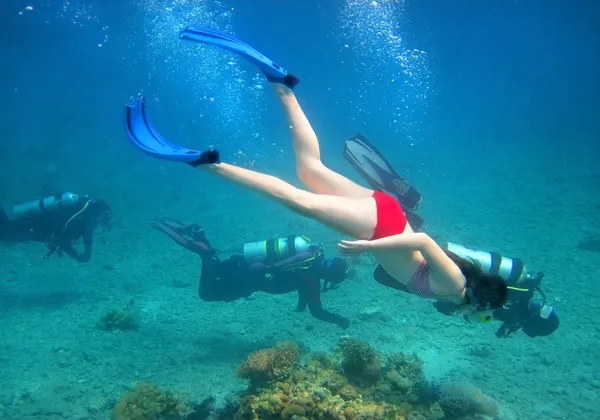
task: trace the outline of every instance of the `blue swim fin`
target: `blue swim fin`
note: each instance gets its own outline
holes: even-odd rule
[[[300,79],[293,75],[289,74],[287,70],[252,47],[232,36],[221,32],[193,26],[189,26],[180,33],[180,38],[200,43],[210,44],[233,52],[243,57],[258,67],[266,76],[269,81],[274,82],[282,83],[292,89],[299,83]]]
[[[217,150],[211,149],[203,151],[188,149],[170,143],[159,134],[149,120],[146,113],[144,96],[137,96],[130,101],[126,106],[126,125],[128,136],[136,148],[149,155],[161,159],[188,163],[193,166],[219,162],[219,154]]]

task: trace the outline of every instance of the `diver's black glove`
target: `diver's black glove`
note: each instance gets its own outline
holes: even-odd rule
[[[345,330],[349,328],[351,323],[351,322],[349,319],[343,318],[342,319],[338,325],[343,329]]]
[[[433,305],[439,313],[443,314],[444,315],[452,315],[456,309],[456,304],[452,302],[444,301],[437,301],[433,303]]]
[[[522,328],[519,324],[513,325],[514,324],[503,323],[495,333],[496,337],[499,338],[506,338],[510,336],[515,332]]]

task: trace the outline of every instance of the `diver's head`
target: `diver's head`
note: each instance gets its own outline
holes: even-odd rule
[[[506,302],[508,298],[508,290],[506,282],[499,275],[489,274],[482,271],[480,267],[475,261],[463,259],[450,251],[446,251],[447,254],[459,268],[466,279],[465,292],[465,297],[472,310],[478,312],[489,311],[501,308]]]
[[[322,269],[323,267],[322,277],[325,281],[331,283],[332,286],[337,285],[345,279],[348,272],[348,265],[344,259],[338,258],[327,258],[322,263]]]
[[[95,220],[96,226],[102,227],[104,229],[110,228],[112,217],[112,211],[110,207],[103,199],[90,199],[87,205],[88,216]]]
[[[503,279],[497,275],[491,275],[482,272],[478,275],[471,274],[467,279],[467,284],[465,288],[465,294],[466,304],[459,305],[457,312],[461,313],[463,317],[467,322],[474,323],[485,323],[494,320],[494,311],[503,307],[507,300],[508,296],[508,291],[507,286]]]
[[[472,308],[481,311],[500,309],[506,302],[508,297],[508,290],[505,281],[498,275],[487,274],[482,272],[479,276],[473,276],[467,279],[467,283],[466,296]]]

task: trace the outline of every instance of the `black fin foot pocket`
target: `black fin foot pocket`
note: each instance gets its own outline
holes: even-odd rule
[[[298,83],[300,82],[300,78],[292,74],[288,74],[283,78],[278,78],[270,76],[269,75],[265,73],[265,75],[268,81],[272,83],[280,83],[284,85],[290,89],[293,90]]]
[[[201,153],[200,157],[196,160],[192,162],[189,162],[189,166],[196,167],[203,164],[211,164],[220,163],[220,156],[218,150],[214,149],[210,149]]]

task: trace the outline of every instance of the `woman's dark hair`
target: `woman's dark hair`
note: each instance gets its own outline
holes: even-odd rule
[[[478,262],[474,260],[468,260],[460,257],[451,251],[445,250],[446,253],[450,258],[460,269],[466,280],[466,287],[472,291],[472,296],[478,302],[472,302],[477,304],[481,310],[488,309],[497,309],[501,307],[505,304],[508,297],[508,291],[506,282],[499,275],[487,274],[482,271]]]

